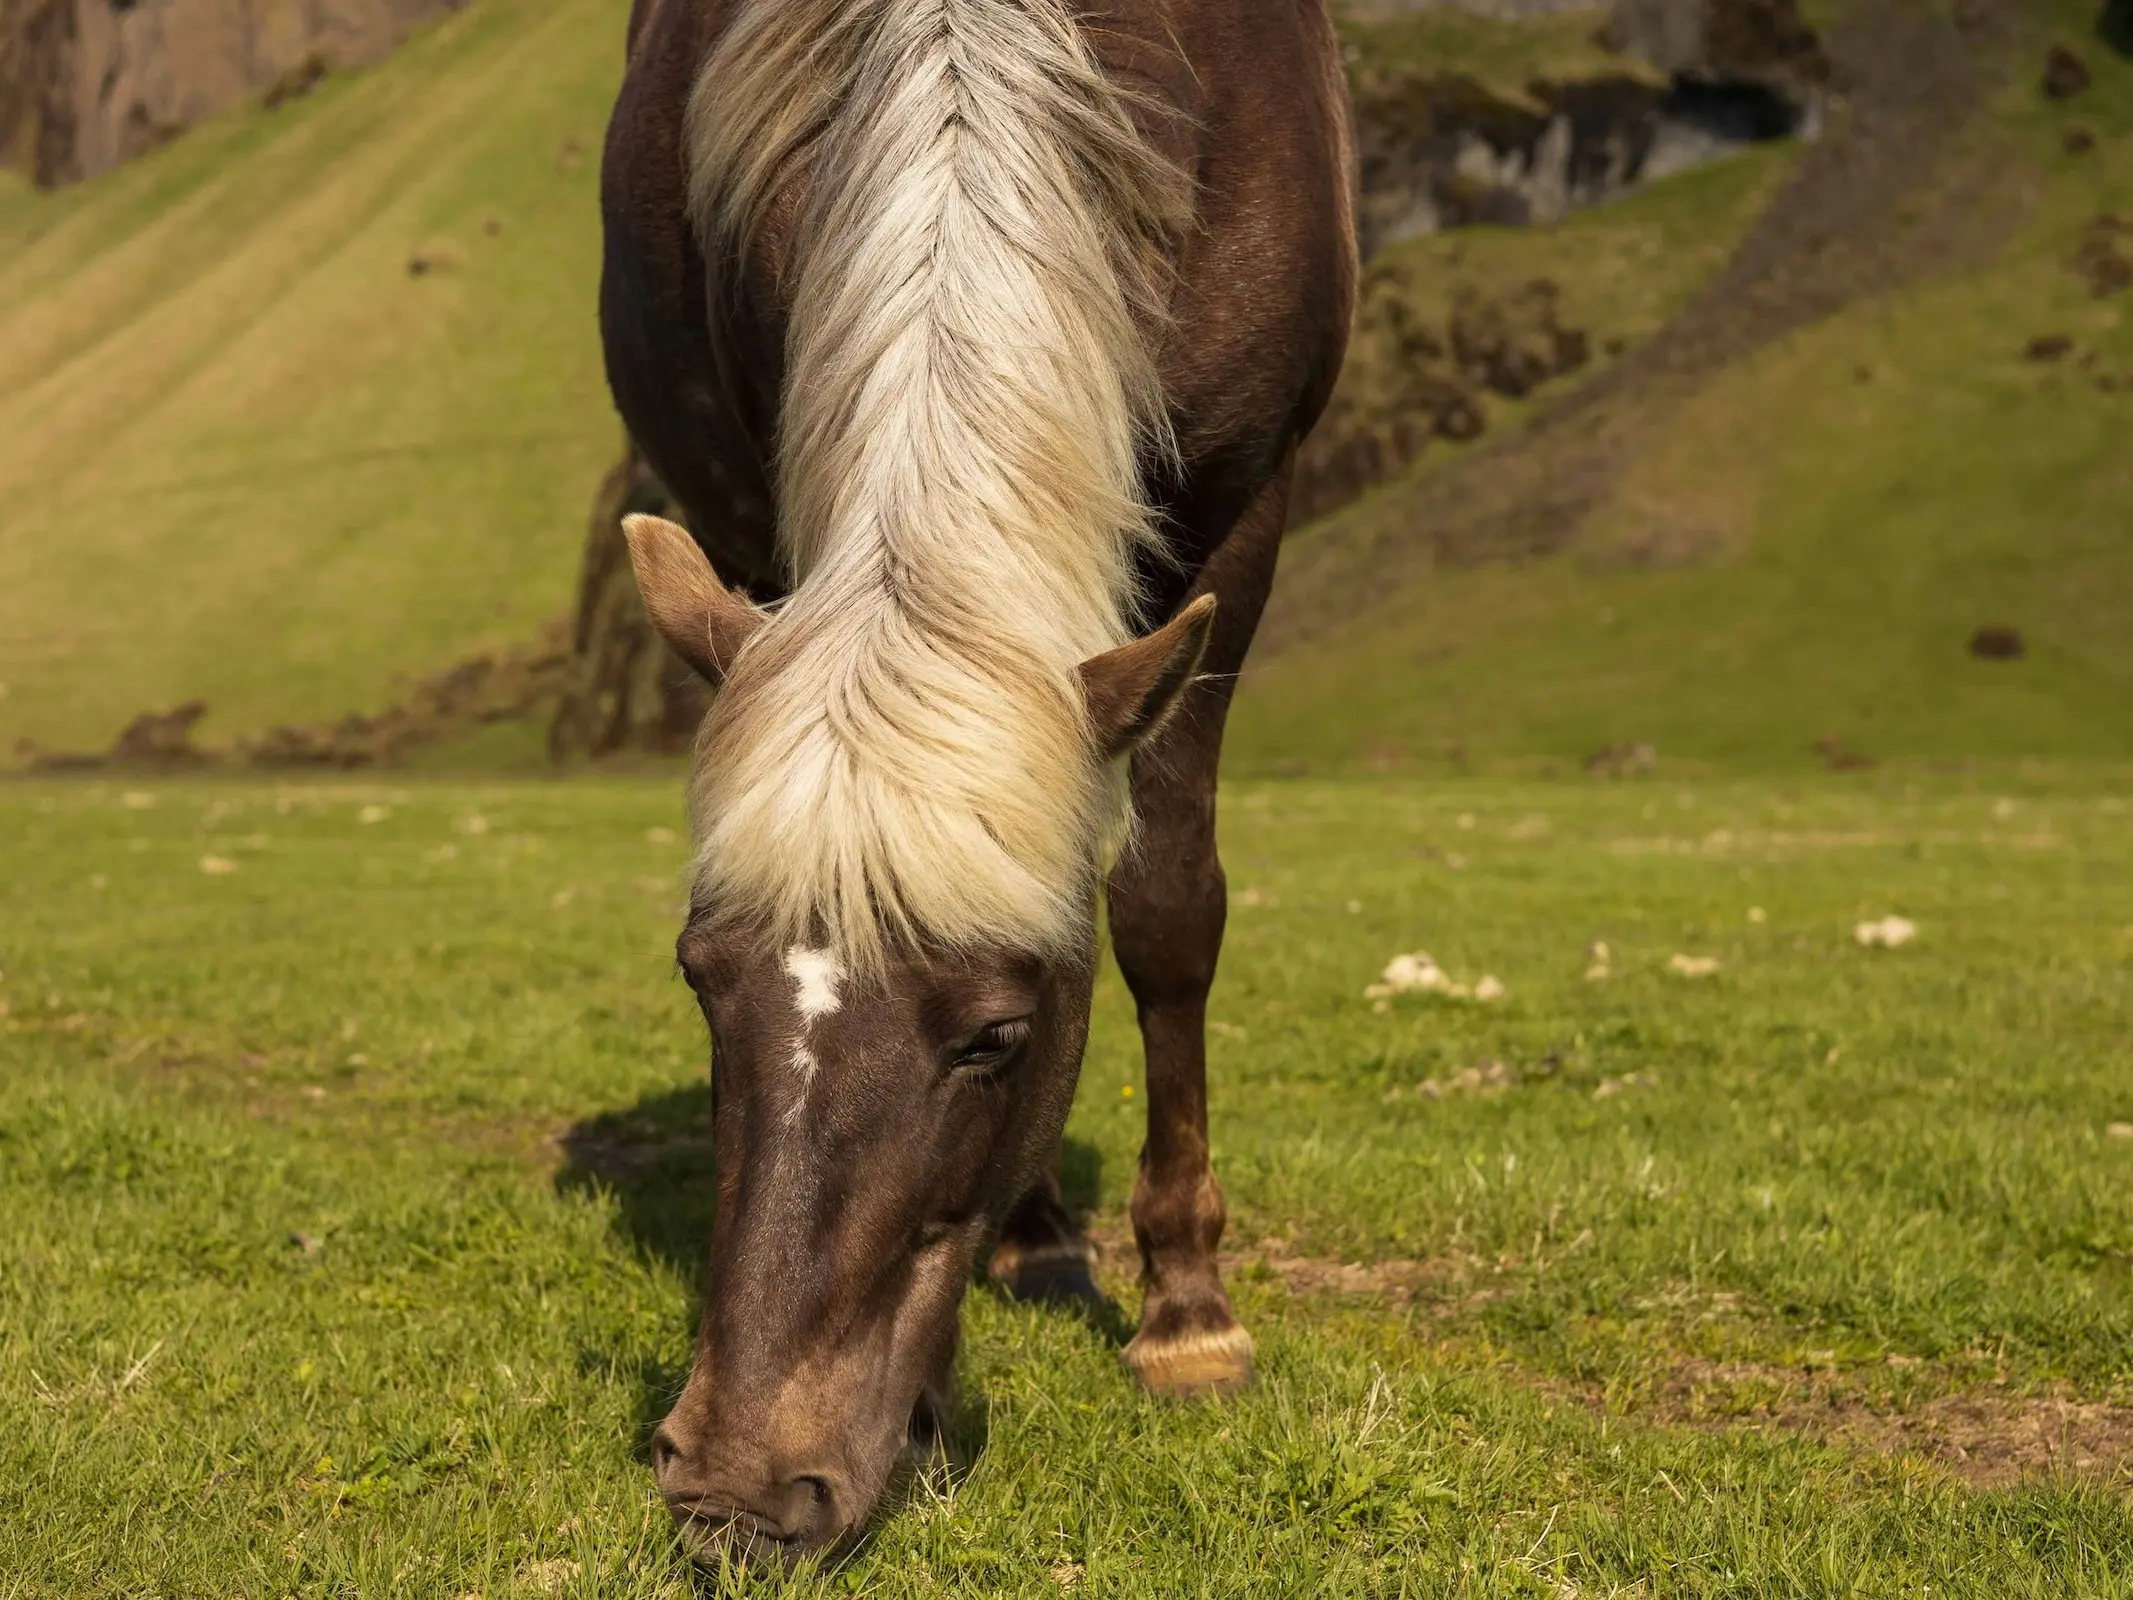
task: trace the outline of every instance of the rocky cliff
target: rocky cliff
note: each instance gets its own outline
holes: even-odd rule
[[[0,163],[47,187],[71,183],[118,165],[252,95],[280,98],[306,91],[327,72],[365,66],[385,56],[417,25],[459,5],[463,0],[0,0]]]
[[[1795,0],[1616,0],[1595,29],[1595,41],[1612,54],[1609,70],[1569,79],[1536,78],[1512,92],[1430,65],[1425,52],[1395,49],[1352,66],[1362,180],[1357,224],[1365,254],[1406,237],[1477,224],[1544,224],[1757,141],[1814,133],[1829,65],[1817,37],[1801,18]],[[1399,16],[1445,7],[1451,0],[1420,6],[1409,0],[1375,36],[1396,41]],[[1456,0],[1461,10],[1512,0]]]

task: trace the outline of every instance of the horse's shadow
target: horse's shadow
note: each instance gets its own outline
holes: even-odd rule
[[[701,1084],[646,1097],[627,1107],[586,1118],[569,1128],[560,1141],[564,1159],[553,1180],[560,1194],[602,1193],[613,1198],[617,1229],[645,1258],[669,1265],[690,1289],[689,1327],[693,1328],[701,1313],[716,1204],[716,1180],[709,1086]],[[671,1407],[687,1376],[686,1364],[650,1362],[638,1366],[636,1454],[648,1462],[650,1433]],[[1063,1141],[1059,1172],[1062,1196],[1078,1223],[1094,1209],[1101,1189],[1102,1154],[1095,1146],[1071,1137]],[[982,1395],[962,1394],[940,1442],[949,1472],[968,1466],[983,1449],[988,1427]],[[1114,1304],[1074,1305],[1059,1308],[1084,1319],[1106,1340],[1118,1345],[1129,1335]],[[585,1364],[613,1369],[612,1357],[588,1350]],[[980,1277],[988,1292],[1001,1292]]]

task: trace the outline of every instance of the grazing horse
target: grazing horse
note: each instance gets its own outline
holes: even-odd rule
[[[638,0],[604,160],[601,319],[610,383],[628,427],[691,525],[635,516],[626,529],[647,613],[674,653],[716,688],[699,740],[690,800],[698,847],[679,961],[710,1028],[717,1194],[706,1303],[687,1385],[652,1440],[656,1479],[692,1550],[798,1558],[860,1530],[912,1432],[933,1423],[953,1354],[960,1296],[982,1260],[1013,1288],[1094,1291],[1055,1173],[1091,1009],[1098,889],[1145,1043],[1148,1129],[1131,1206],[1146,1297],[1123,1362],[1153,1392],[1219,1392],[1250,1381],[1253,1351],[1217,1273],[1225,1204],[1208,1159],[1203,1026],[1226,913],[1213,804],[1226,706],[1273,577],[1295,451],[1338,375],[1355,283],[1349,118],[1337,42],[1318,0]]]

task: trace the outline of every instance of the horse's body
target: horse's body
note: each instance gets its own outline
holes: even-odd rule
[[[1075,13],[1058,0],[638,0],[605,160],[602,326],[612,387],[628,425],[725,583],[785,605],[771,617],[716,589],[666,530],[632,528],[646,602],[670,643],[724,689],[707,724],[696,806],[705,851],[682,958],[712,1023],[721,1187],[711,1292],[690,1384],[660,1433],[656,1467],[677,1517],[794,1553],[856,1527],[887,1471],[883,1423],[939,1385],[961,1284],[990,1240],[997,1276],[1074,1282],[1082,1249],[1050,1176],[1086,1026],[1096,852],[1116,822],[1107,773],[1128,748],[1135,835],[1106,880],[1113,947],[1138,1005],[1147,1056],[1149,1133],[1132,1207],[1147,1297],[1127,1362],[1151,1388],[1193,1391],[1245,1382],[1251,1358],[1214,1264],[1224,1207],[1207,1158],[1203,1024],[1226,908],[1213,831],[1216,768],[1228,699],[1272,580],[1293,455],[1338,374],[1354,279],[1345,86],[1322,0],[1133,0]],[[894,1152],[842,1108],[900,1123]]]

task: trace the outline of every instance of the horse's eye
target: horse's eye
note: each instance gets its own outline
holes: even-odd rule
[[[990,1022],[969,1038],[956,1052],[952,1064],[957,1070],[979,1072],[994,1070],[1005,1063],[1027,1040],[1032,1030],[1027,1016]]]

